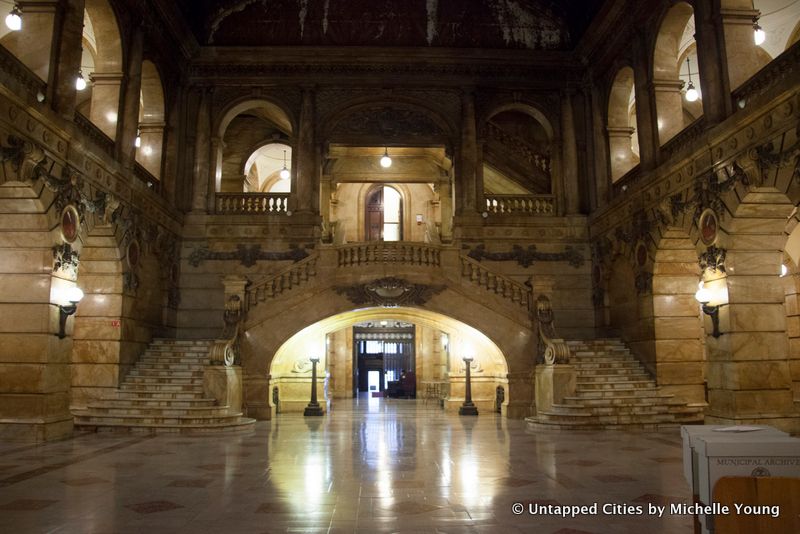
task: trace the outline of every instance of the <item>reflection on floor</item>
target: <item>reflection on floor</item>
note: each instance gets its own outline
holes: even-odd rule
[[[666,514],[661,518],[646,515],[648,505],[692,500],[682,474],[679,430],[655,433],[527,431],[524,421],[509,421],[488,413],[472,418],[445,414],[432,402],[362,398],[319,419],[285,414],[270,422],[260,422],[252,435],[227,437],[140,436],[84,433],[70,440],[38,446],[0,445],[0,532],[129,533],[311,532],[318,533],[444,532],[449,533],[580,533],[691,533],[692,517]],[[516,502],[569,505],[601,504],[598,515],[571,518],[511,513]],[[645,515],[602,515],[602,504],[625,504],[644,507]]]

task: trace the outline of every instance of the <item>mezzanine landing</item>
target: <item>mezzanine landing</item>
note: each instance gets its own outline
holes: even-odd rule
[[[362,533],[391,532],[591,532],[670,533],[691,531],[691,516],[599,516],[570,519],[512,514],[514,502],[567,505],[638,504],[692,501],[681,471],[680,432],[531,432],[523,421],[507,420],[491,413],[469,418],[448,414],[422,401],[363,399],[348,405],[339,400],[334,411],[322,418],[306,418],[291,413],[267,422],[258,422],[254,434],[228,437],[138,436],[112,433],[80,434],[69,440],[37,446],[0,444],[0,532],[128,533],[279,532]]]

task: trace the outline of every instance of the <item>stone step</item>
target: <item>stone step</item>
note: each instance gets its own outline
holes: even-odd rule
[[[134,368],[137,370],[165,370],[188,371],[203,371],[205,366],[203,363],[179,363],[155,362],[145,362],[139,361]]]
[[[576,396],[564,397],[564,404],[578,404],[588,406],[633,405],[648,405],[656,403],[669,403],[676,402],[683,405],[681,401],[675,401],[672,395],[640,395],[638,396],[621,394],[613,397],[594,397]]]
[[[638,361],[632,360],[613,360],[606,362],[577,362],[573,361],[572,363],[581,370],[590,370],[595,369],[599,370],[616,369],[642,369],[642,365]]]
[[[161,338],[156,338],[151,342],[150,346],[160,346],[164,345],[173,346],[209,346],[213,342],[210,340],[180,340]]]
[[[176,408],[212,407],[216,405],[216,400],[205,398],[177,399],[169,398],[164,399],[156,398],[136,398],[124,399],[109,398],[105,399],[99,399],[98,403],[102,402],[102,406],[113,408],[155,408],[160,407],[169,409]],[[99,404],[89,403],[88,407],[100,406]]]
[[[79,431],[102,432],[116,432],[141,434],[174,433],[196,436],[241,434],[253,432],[255,419],[241,418],[237,421],[232,423],[216,424],[202,423],[204,424],[155,425],[127,423],[121,424],[106,422],[100,424],[76,422],[75,427]]]
[[[608,398],[620,396],[650,396],[658,394],[659,390],[656,386],[649,386],[647,387],[634,388],[604,389],[593,389],[576,392],[577,395],[582,398]]]
[[[117,391],[117,400],[125,400],[129,399],[136,400],[199,400],[205,398],[203,391],[163,391],[141,390],[123,390],[121,389]]]
[[[151,383],[146,385],[140,384],[135,384],[123,383],[120,388],[120,391],[149,393],[162,392],[180,392],[184,393],[189,392],[203,392],[203,385],[177,384],[155,384]]]
[[[133,377],[147,377],[170,378],[199,378],[201,381],[203,377],[203,369],[199,369],[189,370],[169,368],[167,369],[157,369],[143,368],[140,366],[135,366],[137,367],[128,374],[128,378]]]
[[[649,379],[647,380],[606,381],[598,381],[594,382],[578,381],[576,386],[578,390],[584,391],[597,390],[628,390],[642,388],[655,388],[655,383]]]
[[[639,415],[650,415],[684,413],[697,413],[697,410],[681,406],[660,404],[648,405],[622,405],[600,406],[590,406],[559,404],[554,404],[549,413],[568,415],[575,414],[588,414],[599,417],[604,416]]]
[[[630,368],[626,369],[604,369],[600,370],[596,369],[577,369],[577,377],[582,379],[587,378],[621,377],[640,377],[638,376],[649,378],[649,376],[645,371],[640,368]]]
[[[77,410],[73,412],[77,424],[123,424],[141,426],[148,426],[165,425],[169,426],[180,425],[199,425],[203,424],[214,425],[235,423],[241,418],[242,414],[231,414],[207,416],[202,415],[170,416],[162,414],[152,415],[140,415],[122,414],[108,415],[87,410]]]
[[[114,416],[165,417],[187,417],[192,418],[203,417],[220,417],[229,415],[229,406],[199,406],[179,407],[171,406],[167,407],[155,406],[150,407],[144,406],[112,406],[90,403],[87,408],[85,414],[108,416],[116,417]]]
[[[203,382],[202,377],[176,377],[169,376],[165,377],[151,376],[129,376],[124,381],[123,386],[148,385],[197,385],[202,386]]]

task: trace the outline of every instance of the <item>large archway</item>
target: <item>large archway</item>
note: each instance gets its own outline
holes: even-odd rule
[[[471,367],[473,400],[481,411],[489,412],[495,408],[497,387],[507,391],[508,365],[502,352],[496,344],[483,333],[462,322],[440,313],[415,308],[400,307],[396,308],[367,308],[342,313],[329,317],[304,328],[295,334],[280,347],[272,359],[270,367],[270,407],[273,413],[300,412],[309,401],[311,374],[310,357],[319,357],[319,397],[331,405],[347,402],[355,396],[353,383],[358,372],[353,356],[353,326],[367,322],[384,323],[391,321],[415,325],[415,372],[417,389],[425,396],[422,385],[429,383],[440,384],[445,408],[449,411],[455,411],[464,399],[465,370],[463,356],[473,357]],[[504,394],[503,404],[507,407],[509,395]]]

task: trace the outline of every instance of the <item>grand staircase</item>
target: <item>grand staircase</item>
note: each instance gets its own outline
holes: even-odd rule
[[[570,363],[576,367],[577,379],[575,395],[564,399],[563,404],[554,404],[551,410],[539,412],[536,416],[527,418],[528,426],[535,429],[656,429],[685,424],[702,424],[705,404],[688,404],[662,392],[641,364],[619,339],[600,339],[589,341],[569,341],[571,356]]]
[[[229,406],[220,406],[214,398],[205,398],[203,384],[203,369],[208,363],[209,341],[182,341],[159,339],[153,342],[131,371],[113,397],[101,399],[90,403],[85,410],[73,410],[76,430],[90,431],[117,431],[143,433],[177,433],[195,435],[240,433],[251,431],[255,422],[239,413],[231,413]]]

